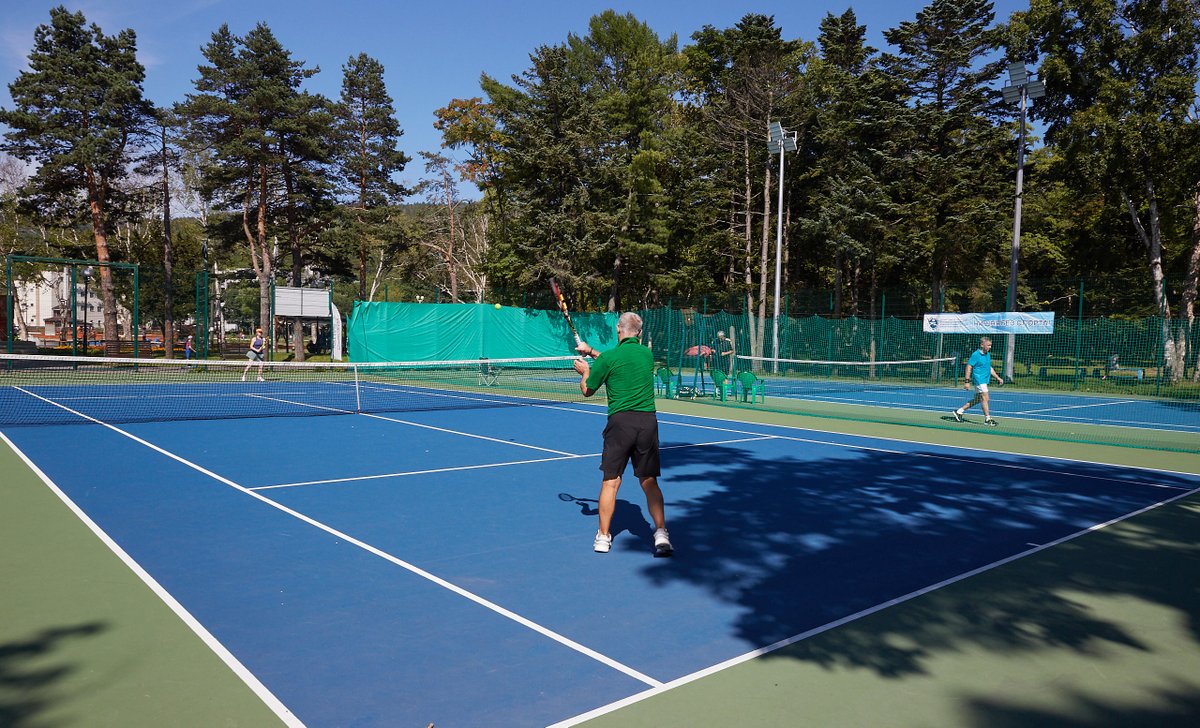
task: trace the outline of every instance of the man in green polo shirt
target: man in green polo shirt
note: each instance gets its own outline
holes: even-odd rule
[[[653,380],[654,368],[651,350],[639,343],[643,323],[639,315],[627,311],[619,317],[617,325],[618,346],[602,354],[583,342],[576,347],[580,354],[595,359],[594,366],[581,359],[575,361],[574,368],[581,375],[580,388],[585,397],[592,396],[605,385],[608,402],[608,421],[603,434],[603,451],[600,467],[603,477],[599,501],[599,528],[593,544],[597,553],[609,553],[612,541],[610,527],[623,472],[632,458],[634,475],[638,478],[645,494],[649,513],[655,525],[654,544],[656,555],[665,556],[673,553],[665,523],[664,499],[656,478],[660,475],[659,442]]]

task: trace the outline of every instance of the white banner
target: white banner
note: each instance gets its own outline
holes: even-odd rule
[[[973,313],[961,314],[949,313],[924,315],[923,332],[930,333],[1001,334],[1052,334],[1054,330],[1054,313],[1003,312],[1004,313]]]

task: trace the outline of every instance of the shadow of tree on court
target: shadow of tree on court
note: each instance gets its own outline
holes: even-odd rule
[[[0,644],[0,725],[17,728],[44,724],[38,719],[39,714],[52,706],[57,685],[76,669],[68,664],[48,664],[55,650],[63,641],[95,636],[109,628],[103,622],[89,622],[71,626],[46,629],[23,640]]]
[[[736,633],[750,645],[765,646],[816,630],[815,634],[771,656],[804,660],[828,667],[867,669],[887,678],[923,674],[932,655],[978,647],[1003,655],[1054,649],[1095,656],[1112,645],[1142,651],[1152,649],[1119,623],[1101,617],[1073,594],[1136,598],[1176,610],[1200,650],[1200,558],[1200,507],[1157,508],[1116,532],[1105,530],[1020,559],[1021,568],[998,568],[825,632],[818,628],[1019,553],[1196,487],[1195,481],[1167,474],[981,453],[955,460],[937,452],[899,453],[850,449],[821,460],[760,456],[719,445],[689,451],[687,461],[672,460],[664,472],[669,521],[678,556],[670,563],[655,562],[645,572],[659,584],[683,579],[744,608]],[[1182,686],[1178,704],[1192,706],[1200,695],[1192,686]],[[689,484],[705,489],[689,498]]]

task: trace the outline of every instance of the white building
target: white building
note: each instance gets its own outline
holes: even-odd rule
[[[61,268],[42,270],[31,278],[19,278],[14,281],[13,326],[15,338],[34,341],[50,347],[57,342],[68,342],[72,340],[71,328],[73,320],[80,325],[79,337],[84,337],[84,323],[92,338],[109,338],[104,330],[104,312],[98,275],[86,276],[77,268],[75,300],[76,312],[74,320],[71,314],[71,270],[69,265]],[[121,307],[118,311],[118,321],[129,321],[129,312]]]

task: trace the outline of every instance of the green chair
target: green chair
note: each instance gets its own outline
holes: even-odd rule
[[[722,401],[734,396],[734,382],[726,376],[725,373],[718,369],[711,370],[711,376],[714,386],[714,397]]]
[[[741,400],[753,403],[760,401],[765,403],[765,397],[764,382],[753,371],[744,371],[736,377],[741,386]]]
[[[671,371],[668,367],[662,367],[657,370],[655,383],[656,393],[669,398],[676,398],[678,384]]]

